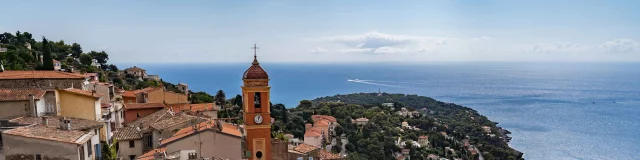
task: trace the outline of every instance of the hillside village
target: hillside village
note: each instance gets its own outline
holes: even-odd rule
[[[162,159],[181,160],[204,159],[214,160],[221,159],[327,160],[334,159],[499,159],[521,159],[522,154],[508,147],[508,133],[471,109],[451,104],[442,103],[426,97],[380,93],[340,95],[319,98],[313,101],[302,100],[298,106],[288,109],[283,104],[271,104],[270,97],[269,75],[261,66],[254,51],[254,60],[239,81],[243,81],[242,94],[227,99],[221,89],[214,97],[204,92],[192,92],[186,83],[173,84],[162,80],[160,75],[149,75],[145,69],[135,66],[120,70],[114,65],[107,64],[108,56],[104,51],[84,53],[78,50],[79,44],[68,45],[61,43],[36,42],[28,36],[21,38],[8,36],[6,32],[0,40],[0,95],[0,160],[89,160],[141,160]],[[50,54],[52,49],[62,53]]]

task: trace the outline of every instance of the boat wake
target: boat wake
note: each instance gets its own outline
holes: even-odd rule
[[[381,86],[389,87],[402,88],[409,88],[407,87],[400,86],[396,85],[392,85],[388,84],[377,83],[377,81],[371,80],[367,80],[351,79],[347,79],[348,82],[352,82],[366,84]]]

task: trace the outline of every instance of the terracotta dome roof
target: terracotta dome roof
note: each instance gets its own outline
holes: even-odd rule
[[[258,59],[254,57],[254,60],[251,67],[245,71],[243,75],[243,79],[268,79],[268,74],[262,69],[257,60]]]

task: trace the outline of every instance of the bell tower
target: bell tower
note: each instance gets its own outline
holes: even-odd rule
[[[248,160],[271,160],[271,125],[270,118],[270,92],[269,79],[267,73],[262,69],[257,60],[256,51],[258,48],[254,43],[254,59],[251,66],[243,73],[243,81],[244,83],[242,87],[243,107],[244,115],[243,119],[245,124],[247,149],[251,154]]]

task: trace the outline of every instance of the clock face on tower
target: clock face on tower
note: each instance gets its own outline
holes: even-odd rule
[[[260,115],[256,115],[254,118],[254,122],[258,124],[261,124],[263,121],[263,117]]]

